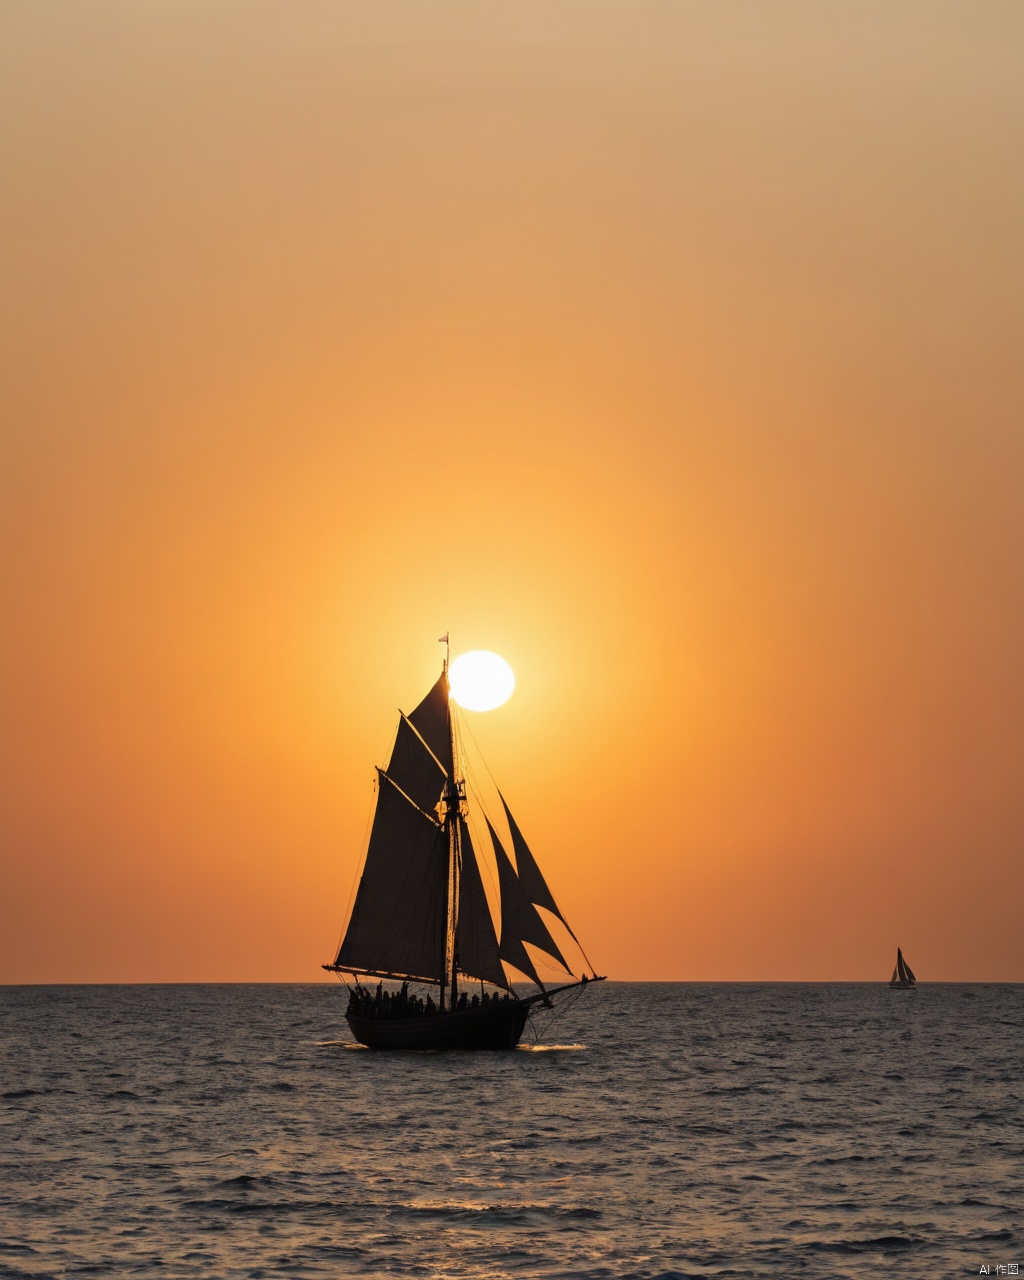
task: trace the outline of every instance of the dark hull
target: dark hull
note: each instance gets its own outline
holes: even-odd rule
[[[898,980],[894,980],[889,983],[890,989],[911,989],[915,986],[914,982]]]
[[[515,1047],[521,1037],[529,1011],[528,1003],[511,1001],[494,1007],[459,1010],[442,1014],[424,1015],[404,1019],[365,1017],[350,1014],[345,1018],[358,1043],[374,1049],[434,1050],[443,1049],[510,1049]]]

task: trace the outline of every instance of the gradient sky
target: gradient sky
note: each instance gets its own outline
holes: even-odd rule
[[[504,654],[519,678],[515,698],[471,728],[597,969],[623,979],[887,979],[898,942],[923,980],[1024,980],[1024,501],[1024,7],[1016,0],[688,2],[354,0],[13,0],[0,10],[0,860],[0,981],[308,980],[332,957],[362,848],[376,764],[385,762],[399,707],[411,710],[440,670],[439,636]]]

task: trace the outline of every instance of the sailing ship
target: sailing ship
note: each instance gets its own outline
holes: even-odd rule
[[[888,986],[892,988],[906,989],[914,986],[917,980],[913,972],[902,955],[902,950],[898,946],[896,964]]]
[[[573,974],[538,907],[560,920],[588,966],[589,962],[554,898],[500,791],[512,852],[511,857],[486,812],[485,821],[496,864],[501,933],[495,928],[470,830],[467,790],[449,688],[447,656],[438,680],[409,716],[402,713],[387,768],[379,768],[376,804],[364,864],[348,923],[334,961],[321,967],[346,979],[350,995],[346,1019],[357,1042],[376,1049],[504,1049],[516,1047],[534,1006],[552,1007],[551,997],[602,980],[592,971]],[[535,947],[571,979],[546,988],[525,945]],[[530,980],[536,991],[518,994],[506,973],[506,963]],[[415,984],[428,984],[426,997],[415,993]],[[401,983],[400,990],[385,989],[384,981]],[[377,979],[376,990],[366,979]]]

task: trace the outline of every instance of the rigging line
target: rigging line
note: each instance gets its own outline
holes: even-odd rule
[[[471,807],[466,817],[467,826],[471,828],[470,833],[475,856],[479,867],[483,853],[489,843],[489,837],[484,841],[477,816]],[[484,865],[493,895],[500,908],[501,899],[500,894],[500,885],[496,882],[494,873],[491,868],[490,861],[486,861]],[[493,849],[489,853],[493,859]]]
[[[472,794],[474,801],[493,828],[497,831],[498,827],[495,824],[494,818],[489,810],[482,793],[481,789],[476,782],[475,777],[470,769],[470,775],[467,779],[468,789]]]
[[[471,767],[467,771],[467,801],[472,801],[467,806],[466,822],[470,827],[478,864],[483,863],[496,902],[501,903],[500,886],[490,865],[494,857],[489,834],[480,828],[478,809],[490,826],[496,830],[495,824],[473,775],[473,771]]]
[[[482,751],[470,727],[464,722],[460,711],[457,717],[459,729],[465,728],[473,745],[477,756],[499,797],[501,792],[497,782],[489,767]],[[489,820],[490,816],[481,800],[481,806]],[[480,789],[473,784],[478,794]]]
[[[471,825],[471,835],[479,866],[483,849],[490,849],[490,839],[482,840],[483,834],[475,811],[478,807],[488,822],[495,826],[491,815],[483,798],[482,791],[475,781],[475,771],[467,755],[463,751],[461,761],[464,777],[467,784],[467,801],[471,798],[473,802],[472,806],[467,806],[468,811],[466,817],[467,824]],[[485,868],[494,896],[500,907],[500,888],[491,869],[490,862],[485,860]],[[457,711],[452,718],[457,730],[461,730],[462,724],[461,712]],[[487,768],[478,744],[467,727],[470,736],[478,756]]]
[[[482,751],[468,724],[463,724],[461,713],[458,718],[461,727],[465,728],[482,763],[496,790],[499,790],[497,782],[490,770]]]
[[[351,995],[353,989],[351,985],[341,972],[334,970],[333,972],[335,977],[344,985]],[[357,981],[357,987],[358,985],[358,979]]]
[[[543,1029],[546,1035],[565,1014],[573,1009],[583,995],[582,987],[565,994],[567,998],[560,1000],[559,1004],[553,1005],[551,1009],[542,1013],[535,1006],[531,1006],[530,1017],[532,1023],[535,1017],[534,1011],[537,1010],[536,1017],[535,1031],[540,1032],[539,1021],[543,1018]]]
[[[501,790],[489,767],[485,758],[471,730],[467,724],[466,729],[472,741],[481,762],[502,804],[503,813],[502,820],[505,826],[509,828],[510,845],[511,855],[515,857],[515,843],[512,837],[511,826],[508,819],[507,807]],[[485,805],[480,801],[482,809],[493,827],[495,825]],[[514,864],[517,876],[518,876],[518,860]],[[480,789],[474,788],[478,794]]]

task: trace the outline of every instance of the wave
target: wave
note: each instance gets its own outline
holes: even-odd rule
[[[901,1235],[884,1235],[865,1239],[829,1241],[816,1241],[805,1244],[804,1248],[811,1252],[824,1253],[857,1254],[911,1249],[924,1243],[920,1237]]]
[[[564,1044],[521,1044],[517,1046],[516,1052],[538,1053],[561,1052],[577,1052],[585,1050],[588,1046],[578,1043],[568,1043]]]

